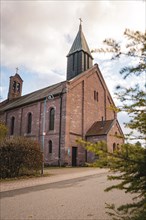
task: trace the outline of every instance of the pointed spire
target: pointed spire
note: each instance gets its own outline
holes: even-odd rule
[[[83,33],[82,28],[82,21],[80,17],[80,23],[78,32],[70,50],[67,56],[67,80],[69,80],[73,78],[83,72],[92,67],[92,61],[93,59],[90,51]]]
[[[74,41],[70,50],[67,56],[67,57],[74,53],[79,51],[83,51],[87,53],[88,53],[88,54],[92,59],[92,56],[87,43],[82,30],[82,26],[81,22],[82,24],[82,20],[80,17],[79,21],[80,20],[79,30]]]

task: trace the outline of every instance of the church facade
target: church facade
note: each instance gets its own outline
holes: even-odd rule
[[[117,114],[109,107],[115,105],[103,77],[97,64],[93,64],[93,59],[83,33],[81,24],[80,24],[78,33],[67,56],[67,74],[66,81],[61,82],[33,92],[29,94],[22,96],[22,87],[23,81],[18,73],[10,77],[10,83],[9,87],[8,98],[0,104],[0,121],[4,122],[9,129],[9,136],[24,136],[36,140],[41,144],[44,155],[44,162],[49,165],[60,165],[81,166],[86,164],[84,163],[94,161],[95,156],[89,152],[87,152],[85,148],[79,145],[76,140],[83,139],[92,142],[96,142],[103,140],[107,143],[109,152],[112,152],[122,144],[124,140],[116,137],[123,134],[123,133],[117,119]]]

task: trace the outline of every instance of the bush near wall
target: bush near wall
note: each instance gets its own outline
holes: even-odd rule
[[[16,137],[12,138],[7,138],[0,141],[0,152],[1,170],[0,174],[1,178],[8,178],[20,176],[20,175],[25,174],[36,172],[40,170],[42,165],[43,157],[39,144],[35,141],[22,137]]]

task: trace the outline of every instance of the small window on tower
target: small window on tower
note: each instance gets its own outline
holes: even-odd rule
[[[20,83],[17,83],[17,92],[20,92]]]
[[[13,90],[15,93],[16,89],[16,84],[17,84],[15,80],[13,83]]]
[[[84,72],[87,68],[86,67],[86,53],[84,53]]]
[[[73,72],[75,68],[75,54],[73,54]]]
[[[89,68],[89,57],[88,55],[87,64],[87,68]]]

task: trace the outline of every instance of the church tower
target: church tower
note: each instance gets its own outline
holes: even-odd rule
[[[90,51],[83,33],[82,30],[82,25],[80,22],[79,30],[71,48],[67,56],[67,80],[69,80],[73,78],[83,72],[92,67],[93,64],[92,63],[93,59]]]
[[[15,75],[10,77],[9,91],[8,95],[8,99],[10,100],[20,97],[22,92],[22,87],[23,81],[17,72],[18,70],[18,68],[16,68],[16,73]]]

